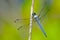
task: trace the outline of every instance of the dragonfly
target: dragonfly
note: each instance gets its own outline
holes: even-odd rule
[[[45,36],[45,37],[47,37],[47,35],[40,22],[40,20],[42,17],[46,16],[46,15],[48,11],[47,11],[46,14],[45,14],[39,18],[39,16],[35,13],[32,14],[34,22],[37,22],[38,25]],[[26,19],[17,19],[15,21],[15,23],[20,20],[20,21],[23,20],[24,21],[24,20],[28,20],[29,18],[26,18]],[[20,30],[23,26],[20,26],[19,28],[17,28],[17,30]],[[28,24],[29,25],[29,24]],[[25,26],[25,25],[24,25]]]
[[[33,21],[37,23],[40,28],[42,32],[45,36],[46,38],[47,36],[47,35],[42,25],[41,24],[40,20],[47,15],[47,14],[49,10],[49,8],[47,6],[48,10],[41,16],[41,15],[45,8],[45,4],[47,4],[45,1],[44,5],[40,11],[39,15],[38,16],[36,12],[33,12],[32,15]],[[22,20],[24,21],[29,19],[31,18],[25,18],[25,19],[17,19],[13,22],[17,23],[17,20],[19,23],[19,20],[21,21]],[[24,25],[19,27],[16,29],[19,30],[24,27]],[[27,25],[29,25],[28,23]]]

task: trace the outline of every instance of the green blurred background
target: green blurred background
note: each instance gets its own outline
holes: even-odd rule
[[[24,21],[24,22],[16,23],[14,22],[16,18],[16,19],[19,18],[20,19],[20,18],[29,18],[30,17],[30,7],[31,7],[32,0],[18,0],[18,1],[17,0],[8,0],[8,1],[7,0],[0,0],[0,40],[28,40],[28,29],[29,29],[29,26],[28,27],[23,27],[23,29],[22,30],[17,30],[17,26],[16,25],[20,26],[20,24],[22,25],[25,24],[26,25],[29,24],[29,20],[28,21]],[[50,11],[48,11],[48,14],[47,13],[45,17],[42,17],[42,19],[41,19],[41,24],[42,24],[42,26],[43,26],[47,34],[47,38],[43,34],[41,31],[36,22],[33,22],[33,26],[32,26],[32,35],[31,34],[32,37],[31,40],[60,40],[60,0],[53,0],[51,1],[51,6],[48,5],[48,8],[46,8],[47,5],[45,7],[46,9],[45,9],[45,12],[47,9],[50,8]],[[42,7],[44,2],[44,0],[36,0],[34,1],[34,12],[36,12],[38,15]],[[24,29],[24,28],[26,28]],[[25,31],[25,30],[27,30]],[[24,31],[22,32],[22,31]],[[42,14],[43,15],[43,14]],[[22,24],[21,23],[22,23]]]

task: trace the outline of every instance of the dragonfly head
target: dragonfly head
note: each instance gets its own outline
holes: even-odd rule
[[[35,16],[36,14],[37,13],[33,13],[32,16]]]

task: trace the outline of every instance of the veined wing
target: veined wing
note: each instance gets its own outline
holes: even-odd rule
[[[24,18],[26,19],[17,19],[13,22],[16,24],[16,27],[19,32],[19,34],[22,40],[25,40],[26,37],[28,39],[29,27],[29,20],[31,19],[27,18],[28,19]]]
[[[43,15],[38,18],[41,19],[43,18],[48,14],[49,10],[48,10],[43,14],[41,14]]]
[[[51,4],[50,0],[45,0],[43,4],[42,9],[40,11],[38,16],[40,20],[42,17],[45,17],[50,9],[51,5]]]
[[[20,30],[22,28],[23,30],[23,27],[29,26],[30,22],[29,24],[30,18],[25,18],[23,19],[17,19],[13,22],[16,24],[17,28],[17,30]],[[32,22],[33,20],[33,23],[36,22],[33,18]],[[27,22],[27,23],[26,24],[26,22]]]
[[[17,28],[18,30],[24,26],[30,25],[29,24],[29,18],[26,18],[22,19],[17,19],[13,22],[17,24],[15,25],[20,27]]]

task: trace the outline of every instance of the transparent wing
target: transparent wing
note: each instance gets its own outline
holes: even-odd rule
[[[45,17],[50,9],[51,4],[49,0],[45,0],[41,9],[38,16],[39,18],[40,19]]]
[[[16,29],[17,29],[22,40],[24,40],[28,39],[28,35],[29,27],[29,18],[27,19],[17,19],[13,22],[16,24]]]
[[[15,26],[18,26],[17,30],[18,29],[19,29],[23,27],[24,26],[28,26],[29,24],[29,18],[24,18],[26,19],[17,19],[13,22],[17,25]]]
[[[29,32],[30,25],[29,27],[30,23],[30,18],[26,18],[24,19],[17,19],[13,22],[16,24],[16,27],[20,34],[20,36],[22,40],[26,40],[27,39],[28,40]],[[32,24],[36,22],[33,18],[32,23]]]
[[[49,11],[48,9],[41,17],[38,18],[41,19],[45,17]]]

